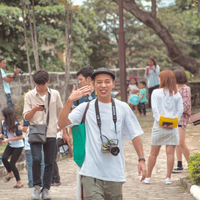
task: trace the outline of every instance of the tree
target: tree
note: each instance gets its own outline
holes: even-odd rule
[[[65,49],[65,8],[64,4],[60,3],[56,0],[47,1],[45,0],[35,0],[34,2],[36,27],[38,44],[38,52],[40,63],[40,67],[49,71],[64,71],[65,69],[63,61],[59,59],[57,52],[63,53]],[[23,69],[23,71],[28,71],[26,55],[23,24],[18,20],[22,15],[21,8],[21,4],[19,0],[2,0],[0,4],[0,53],[7,61],[9,70],[11,71],[13,66],[16,66]],[[88,57],[92,51],[85,42],[85,40],[88,36],[88,26],[92,31],[97,27],[92,20],[86,18],[80,8],[79,12],[74,13],[73,20],[73,36],[74,40],[71,45],[71,53],[72,57],[71,62],[71,70],[76,70],[89,63]],[[26,6],[24,9],[28,42],[30,61],[32,70],[36,69],[35,68],[34,54],[32,46],[31,37],[30,24],[28,23],[28,10]],[[32,6],[30,6],[30,14],[32,17]]]
[[[36,70],[39,70],[40,69],[39,64],[38,50],[37,39],[36,23],[35,20],[35,13],[34,0],[32,0],[33,14],[33,27],[32,26],[32,22],[31,18],[29,5],[29,1],[27,0],[28,16],[30,29],[32,42],[32,46],[34,54],[34,58],[35,62]],[[32,28],[34,27],[34,29]]]
[[[145,11],[140,8],[134,0],[130,1],[124,1],[123,8],[130,13],[147,26],[153,29],[163,42],[164,43],[167,50],[167,53],[170,59],[174,62],[182,66],[187,70],[194,74],[199,74],[200,67],[200,63],[191,57],[185,54],[183,54],[177,46],[173,38],[168,30],[155,15],[155,6],[156,6],[155,2],[154,1],[154,6],[152,10],[154,13]],[[117,3],[118,3],[118,0],[112,0]]]
[[[70,92],[69,90],[70,82],[70,67],[71,49],[71,43],[70,45],[72,38],[72,31],[73,27],[72,22],[72,18],[73,14],[72,9],[72,4],[69,4],[71,3],[67,1],[69,0],[65,0],[65,18],[66,22],[65,29],[65,39],[66,43],[65,52],[65,86],[64,97],[64,101],[65,103],[67,99]],[[69,31],[69,30],[69,26],[71,26],[71,35]],[[71,15],[71,20],[69,19],[69,15]]]
[[[30,77],[31,89],[33,89],[33,87],[34,87],[32,78],[31,69],[29,55],[28,44],[26,30],[25,20],[24,13],[24,5],[23,0],[21,0],[22,8],[22,15],[23,21],[24,31],[24,35],[26,48],[27,60],[28,64],[28,68]]]
[[[84,3],[83,7],[86,9],[85,16],[94,20],[94,21],[98,26],[98,32],[90,32],[89,36],[86,40],[88,44],[89,48],[91,48],[92,52],[89,57],[91,65],[96,68],[105,66],[113,68],[114,67],[119,67],[118,58],[118,32],[119,26],[118,22],[119,18],[118,13],[118,7],[115,3],[110,0],[106,0],[102,2],[101,0],[89,0]],[[149,57],[155,57],[158,63],[162,68],[171,67],[175,68],[180,65],[175,64],[168,58],[167,53],[165,47],[162,42],[159,38],[154,32],[154,31],[142,23],[125,10],[124,13],[124,28],[126,33],[125,37],[126,55],[126,61],[127,67],[145,67]],[[177,17],[182,20],[181,16],[177,16],[177,13],[170,11],[171,8],[163,8],[158,14],[159,18],[162,13],[164,13],[163,17],[167,18],[164,23],[170,26],[172,21],[177,19]],[[94,12],[94,17],[91,16],[91,13],[88,13],[87,10]],[[178,45],[183,46],[181,40],[178,40]],[[184,49],[188,52],[188,48],[185,44]],[[147,5],[144,9],[150,9]],[[180,33],[184,38],[184,34]],[[176,26],[172,29],[175,30]],[[182,31],[180,26],[180,32]]]
[[[0,95],[1,93],[0,98],[0,110],[2,110],[5,106],[6,108],[6,99],[4,89],[2,76],[1,71],[0,69]]]

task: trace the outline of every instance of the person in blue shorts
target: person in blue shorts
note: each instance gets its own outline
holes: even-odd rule
[[[4,58],[0,58],[0,63],[1,75],[3,79],[4,90],[5,92],[7,103],[7,107],[11,108],[12,109],[16,108],[14,106],[14,104],[11,98],[11,92],[9,84],[11,82],[16,78],[14,77],[20,73],[18,69],[14,72],[11,76],[7,77],[5,71],[4,71],[6,67],[6,60]]]

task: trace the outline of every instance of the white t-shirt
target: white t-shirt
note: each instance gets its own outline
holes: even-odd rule
[[[46,93],[44,96],[40,96],[43,100],[45,103]]]
[[[86,128],[86,149],[85,160],[82,166],[80,171],[80,175],[92,177],[102,180],[109,181],[121,182],[125,182],[125,177],[124,173],[125,165],[124,159],[123,148],[126,138],[128,138],[131,140],[143,133],[140,125],[136,117],[130,108],[127,104],[116,99],[115,99],[117,118],[117,135],[115,132],[115,128],[113,120],[112,109],[112,104],[99,102],[99,109],[101,120],[101,125],[102,135],[104,135],[110,139],[118,139],[120,152],[117,157],[109,153],[105,153],[101,152],[101,147],[102,145],[99,128],[97,124],[95,108],[95,100],[91,100],[86,116],[85,124]],[[86,101],[75,108],[69,115],[69,119],[72,124],[72,126],[80,124],[87,104]]]
[[[168,90],[164,92],[162,87],[161,89],[157,89],[153,90],[152,97],[151,95],[151,100],[153,115],[154,118],[158,123],[160,119],[160,115],[165,115],[163,116],[173,118],[178,117],[180,121],[183,111],[183,103],[182,98],[179,92],[171,96],[169,96],[169,92]]]
[[[17,125],[19,125],[19,123],[17,122],[15,122],[16,127],[16,131],[15,133],[11,133],[7,131],[6,127],[3,128],[4,119],[2,122],[2,131],[0,131],[4,134],[5,138],[10,138],[8,139],[13,138],[14,138],[20,135],[22,135],[22,132],[18,130]],[[20,140],[10,141],[9,140],[8,145],[13,148],[17,148],[24,147],[24,143],[23,139],[18,139]]]
[[[129,85],[129,86],[131,90],[130,89],[129,94],[130,96],[137,93],[136,91],[134,94],[133,89],[138,88],[136,84],[134,85]]]

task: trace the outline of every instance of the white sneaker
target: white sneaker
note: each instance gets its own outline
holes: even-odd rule
[[[166,178],[165,181],[166,184],[169,185],[167,184],[172,184],[173,183],[170,178]]]
[[[147,176],[143,181],[144,183],[149,184],[150,184],[151,180],[151,178],[147,178]]]

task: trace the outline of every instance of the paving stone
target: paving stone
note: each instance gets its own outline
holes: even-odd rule
[[[123,186],[123,200],[194,200],[194,197],[182,189],[180,185],[180,178],[188,177],[187,163],[183,157],[183,159],[184,173],[172,174],[172,180],[174,181],[172,185],[166,185],[164,182],[166,174],[166,161],[165,146],[162,147],[152,174],[152,183],[148,185],[140,182],[137,170],[138,158],[131,141],[127,140],[124,149],[126,169],[125,168],[126,182]],[[76,200],[76,174],[77,170],[76,165],[72,159],[66,159],[58,162],[62,185],[58,187],[51,187],[50,192],[53,200]],[[24,187],[20,189],[12,189],[16,182],[12,178],[8,183],[4,183],[2,177],[0,180],[0,200],[30,200],[31,195],[33,191],[33,188],[28,188],[27,183],[28,183],[26,170],[22,170],[20,174]],[[153,122],[152,120],[152,116],[150,115],[146,118],[139,118],[141,124],[145,133],[142,136],[144,152],[147,161],[150,152],[151,144],[151,131]],[[192,153],[198,151],[200,152],[199,139],[199,126],[195,127],[189,124],[187,131],[186,138],[186,142],[188,146]]]

